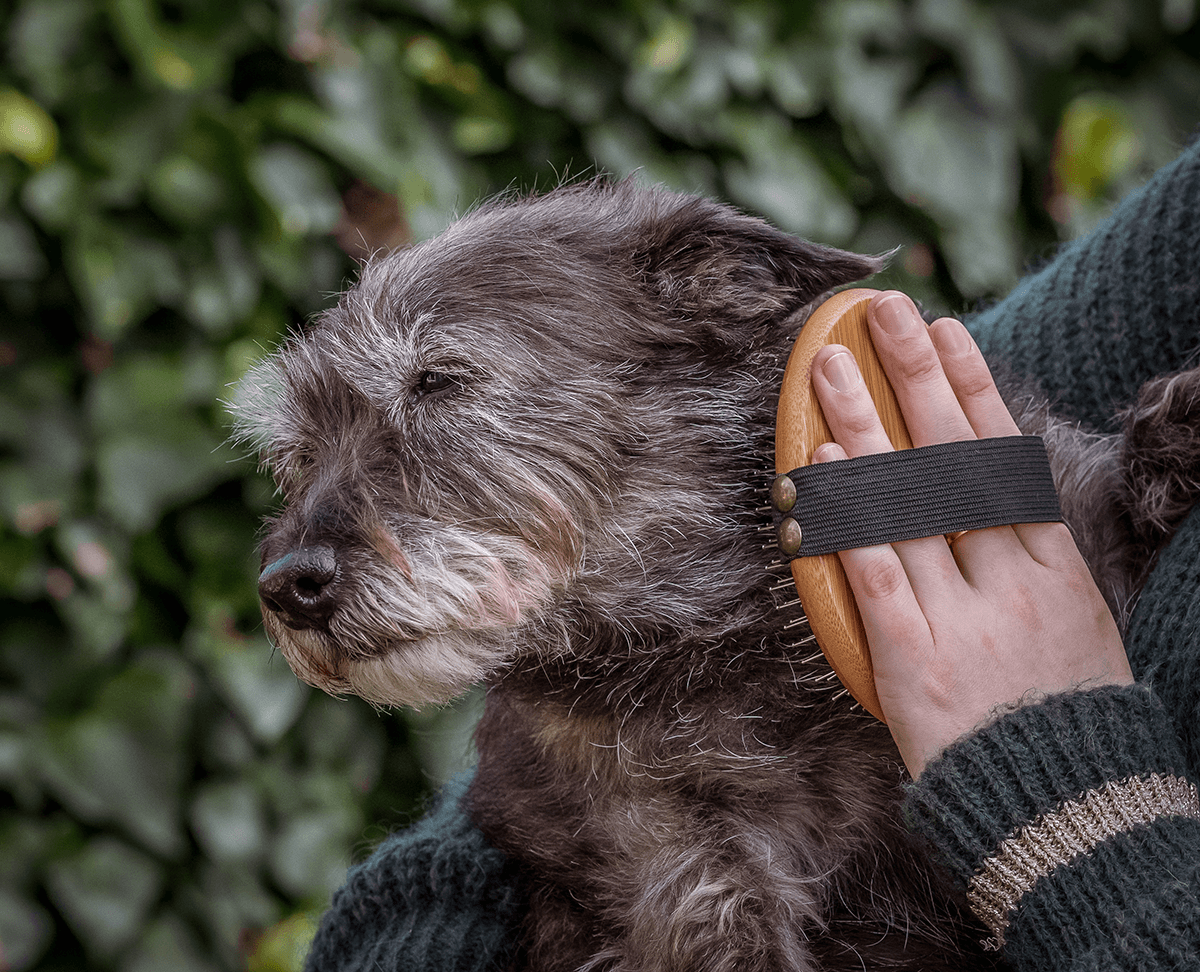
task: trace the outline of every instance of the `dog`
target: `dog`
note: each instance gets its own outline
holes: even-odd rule
[[[775,408],[784,362],[803,320],[830,291],[879,271],[885,260],[811,244],[712,200],[600,180],[483,204],[427,243],[374,258],[336,305],[245,377],[234,413],[240,434],[270,465],[284,503],[265,531],[260,592],[266,629],[299,677],[335,695],[353,693],[382,706],[446,702],[481,680],[488,685],[469,806],[477,826],[530,875],[530,903],[516,968],[624,972],[995,968],[1001,961],[981,945],[986,933],[898,819],[902,766],[886,729],[848,700],[813,641],[768,533]],[[1115,615],[1124,617],[1157,545],[1186,511],[1174,434],[1200,387],[1195,371],[1157,382],[1127,419],[1130,435],[1095,436],[1057,419],[1036,391],[1015,387],[1007,398],[1023,431],[1045,436],[1065,515]]]

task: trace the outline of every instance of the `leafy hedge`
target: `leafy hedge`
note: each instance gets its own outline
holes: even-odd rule
[[[273,503],[271,486],[228,444],[220,401],[247,366],[354,276],[350,253],[428,236],[488,192],[546,187],[600,169],[721,196],[798,233],[863,251],[905,247],[884,280],[952,312],[1009,286],[1026,262],[1088,224],[1118,195],[1171,155],[1200,117],[1199,32],[1192,0],[1057,3],[936,0],[581,2],[577,0],[26,0],[0,9],[0,620],[0,970],[293,970],[312,921],[352,858],[418,810],[424,792],[465,757],[472,706],[448,713],[383,715],[303,689],[263,638],[255,595],[255,525]]]

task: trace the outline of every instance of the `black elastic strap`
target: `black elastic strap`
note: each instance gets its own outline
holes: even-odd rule
[[[787,474],[796,486],[795,505],[785,513],[776,512],[777,525],[792,517],[800,526],[800,549],[787,557],[814,556],[852,548],[1007,524],[1062,521],[1062,516],[1043,440],[1036,436],[1008,436],[988,439],[960,441],[809,465]]]

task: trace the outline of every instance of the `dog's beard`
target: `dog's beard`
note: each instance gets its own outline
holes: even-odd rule
[[[342,558],[337,607],[324,628],[291,629],[272,611],[263,611],[267,632],[299,678],[333,695],[355,694],[375,704],[419,706],[452,700],[511,659],[520,641],[512,633],[545,612],[565,588],[567,577],[561,560],[548,558],[519,538],[497,535],[480,536],[459,528],[445,528],[418,549],[402,549],[393,539]]]

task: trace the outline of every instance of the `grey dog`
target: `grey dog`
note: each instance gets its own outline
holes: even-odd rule
[[[534,198],[503,198],[468,214],[431,242],[374,259],[336,306],[247,376],[236,411],[242,435],[264,454],[286,502],[265,535],[260,587],[267,630],[299,677],[334,694],[354,693],[383,706],[447,701],[482,679],[489,687],[470,806],[479,828],[530,874],[531,902],[517,963],[528,969],[680,970],[955,969],[995,967],[978,942],[985,936],[897,820],[902,768],[886,730],[840,695],[771,549],[764,503],[772,472],[774,413],[783,363],[798,329],[823,294],[876,272],[882,260],[809,244],[711,200],[597,180]],[[1174,487],[1132,489],[1129,468],[1153,481],[1173,437],[1098,437],[1054,420],[1043,403],[1022,391],[1009,399],[1025,431],[1046,436],[1066,516],[1115,613],[1128,606],[1155,542],[1172,526]],[[1129,427],[1168,428],[1180,397],[1200,389],[1194,372],[1151,388]]]

